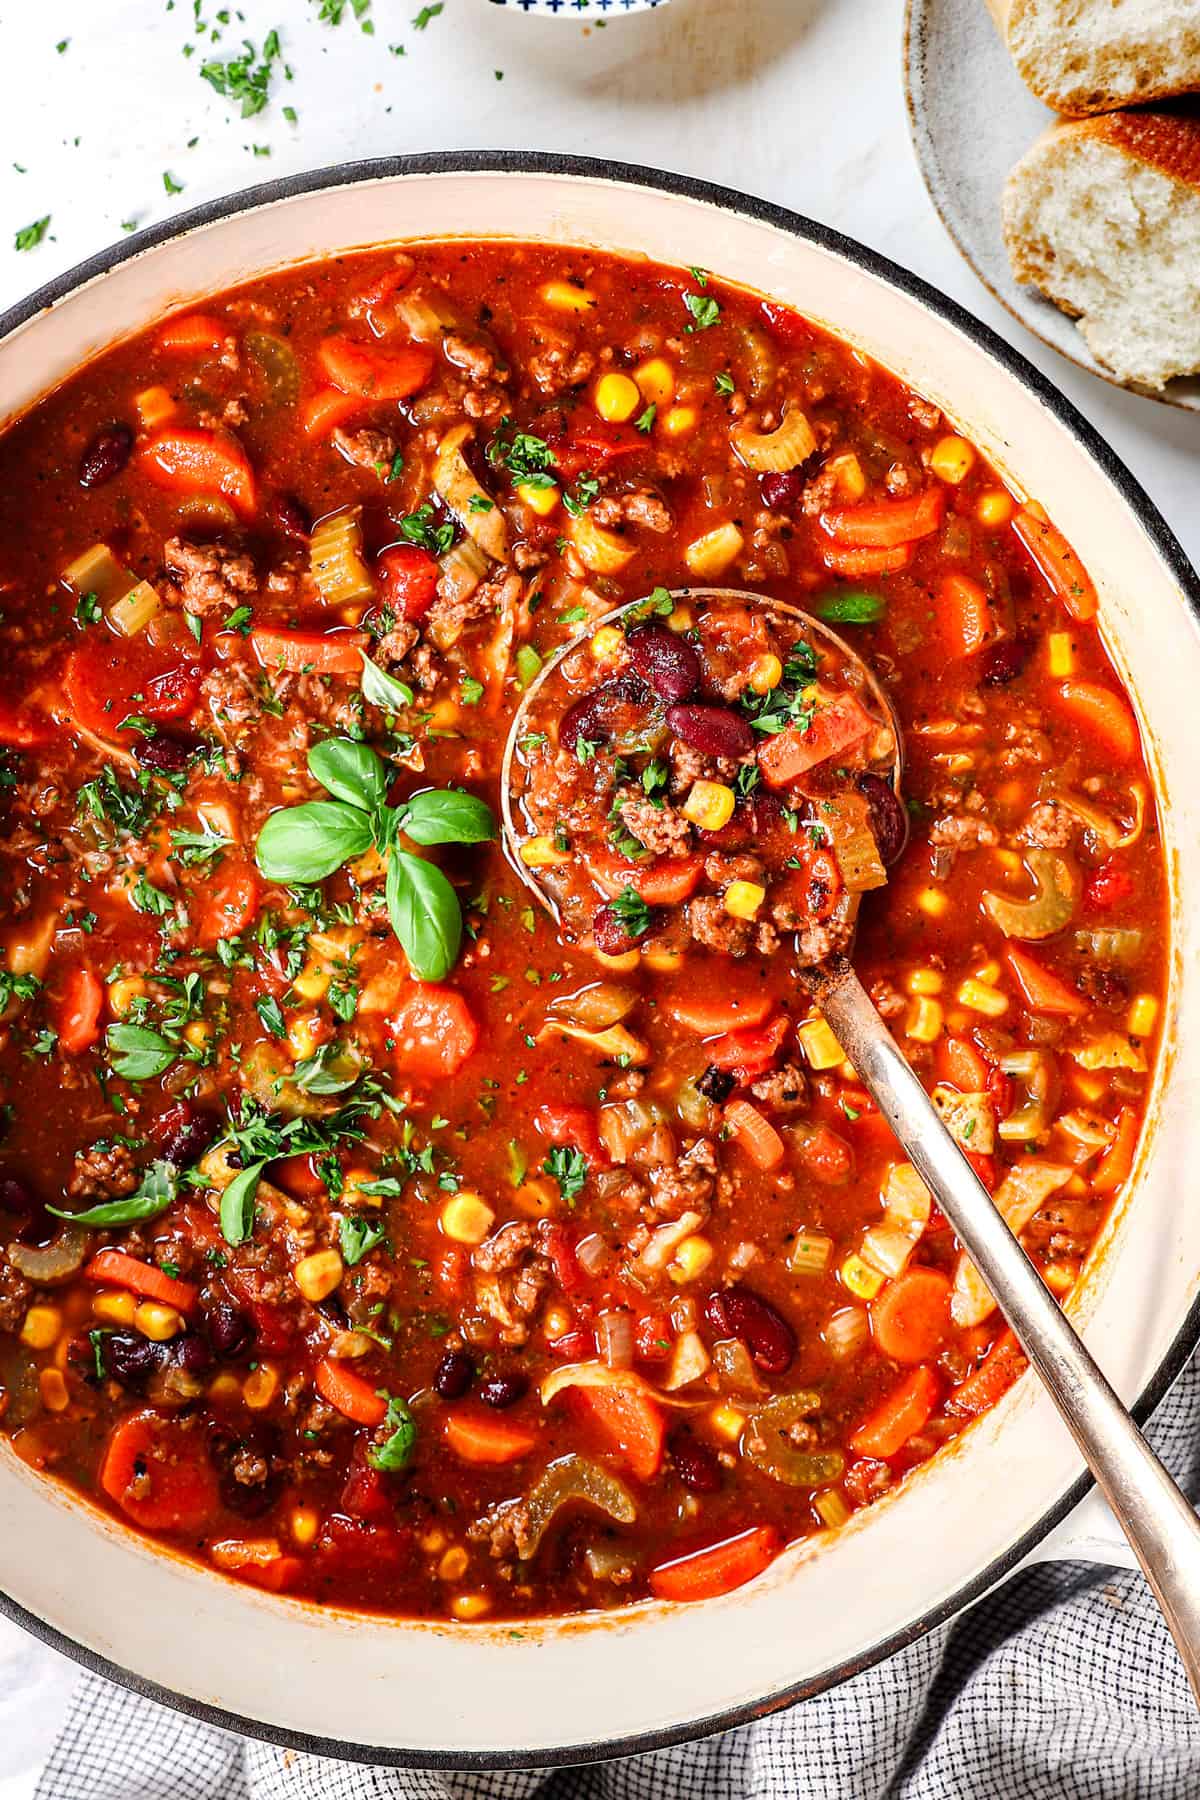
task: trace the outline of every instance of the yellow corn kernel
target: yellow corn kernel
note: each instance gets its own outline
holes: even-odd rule
[[[352,627],[357,626],[360,622],[366,611],[365,605],[345,605],[339,610],[338,617],[341,622]]]
[[[709,1240],[699,1235],[694,1235],[685,1239],[679,1244],[674,1258],[668,1268],[669,1277],[679,1285],[697,1278],[706,1270],[713,1258],[713,1247]]]
[[[941,438],[933,449],[930,465],[934,474],[940,479],[952,485],[959,485],[970,472],[976,460],[976,451],[966,440],[954,435]]]
[[[681,437],[691,432],[697,424],[698,416],[695,408],[688,405],[674,405],[663,415],[661,423],[663,432],[670,437]]]
[[[689,632],[694,628],[694,618],[690,608],[677,602],[665,621],[668,629],[679,635]]]
[[[749,685],[752,691],[759,694],[766,694],[778,686],[783,674],[783,666],[779,657],[773,653],[768,653],[755,659],[750,668]]]
[[[931,918],[941,918],[945,913],[949,904],[945,891],[938,887],[927,887],[917,896],[917,905]]]
[[[183,1328],[183,1318],[176,1308],[158,1302],[146,1300],[136,1304],[132,1321],[136,1330],[154,1342],[164,1342],[176,1336]]]
[[[481,1244],[491,1231],[496,1215],[478,1193],[464,1190],[447,1201],[439,1215],[442,1233],[453,1241],[467,1245]]]
[[[944,977],[940,971],[927,967],[922,967],[911,972],[906,982],[909,993],[915,996],[935,996],[941,993],[944,985]]]
[[[552,1217],[559,1209],[559,1192],[553,1184],[538,1177],[534,1177],[521,1184],[514,1196],[514,1203],[518,1210],[527,1216],[533,1218]]]
[[[614,973],[630,973],[637,969],[641,962],[641,954],[636,948],[625,952],[612,954],[593,948],[592,954],[603,967]]]
[[[314,1508],[304,1505],[297,1505],[292,1509],[289,1520],[289,1531],[293,1542],[301,1547],[306,1547],[314,1543],[319,1527],[319,1516]]]
[[[818,1014],[805,1019],[797,1028],[796,1035],[809,1066],[818,1072],[837,1067],[845,1058],[845,1052],[825,1019]]]
[[[332,1247],[312,1253],[302,1259],[293,1267],[292,1275],[295,1286],[304,1298],[314,1304],[326,1299],[339,1285],[345,1272],[341,1255]]]
[[[1073,638],[1069,632],[1060,631],[1047,634],[1047,665],[1050,675],[1057,678],[1070,677],[1075,671],[1076,663]]]
[[[746,1425],[746,1415],[735,1407],[728,1403],[721,1403],[709,1413],[709,1423],[713,1430],[730,1442],[738,1442]]]
[[[640,960],[641,965],[659,973],[676,973],[683,965],[683,951],[652,942],[641,952]]]
[[[612,662],[617,660],[624,654],[625,642],[624,636],[620,629],[612,625],[600,626],[589,641],[589,650],[594,659],[601,662]]]
[[[279,1387],[279,1376],[277,1370],[269,1363],[260,1363],[258,1367],[248,1375],[243,1384],[242,1393],[246,1406],[252,1410],[264,1410],[269,1407]]]
[[[39,1389],[43,1406],[50,1412],[62,1412],[69,1406],[69,1394],[63,1374],[56,1368],[44,1368],[39,1375]]]
[[[1079,1273],[1077,1265],[1069,1263],[1052,1262],[1045,1265],[1042,1270],[1043,1278],[1052,1291],[1060,1295],[1068,1293],[1074,1285]]]
[[[350,872],[360,887],[385,878],[386,874],[386,861],[377,848],[373,845],[350,865]]]
[[[1016,852],[1003,848],[996,848],[992,853],[995,860],[1006,872],[1013,873],[1019,872],[1023,865],[1020,857]]]
[[[332,977],[331,971],[310,960],[293,982],[293,989],[300,998],[311,1003],[319,1002],[325,995],[331,983]]]
[[[137,392],[134,398],[134,406],[143,430],[150,430],[170,417],[175,412],[175,403],[169,391],[164,386],[156,386]]]
[[[675,391],[675,376],[671,365],[662,357],[654,357],[641,364],[633,373],[643,401],[657,405],[665,405],[673,398]]]
[[[289,1023],[287,1037],[288,1046],[295,1060],[302,1061],[311,1058],[319,1047],[321,1039],[318,1034],[319,1016],[312,1013],[296,1014]]]
[[[223,1371],[210,1382],[207,1392],[209,1402],[218,1405],[230,1405],[242,1399],[242,1385],[237,1376],[229,1371]]]
[[[573,1322],[571,1314],[562,1306],[554,1305],[547,1309],[543,1321],[544,1334],[548,1341],[552,1341],[565,1335],[571,1328]]]
[[[28,1347],[35,1350],[45,1350],[51,1348],[57,1341],[62,1329],[62,1314],[56,1306],[34,1304],[27,1310],[20,1333],[20,1339]]]
[[[1127,1030],[1131,1036],[1142,1038],[1148,1037],[1153,1031],[1158,1017],[1159,1003],[1155,996],[1144,993],[1135,997],[1131,1005],[1127,1020]]]
[[[842,1264],[840,1274],[844,1286],[857,1297],[869,1301],[877,1295],[883,1285],[885,1278],[883,1274],[871,1267],[857,1254],[852,1253]]]
[[[989,984],[968,977],[960,986],[956,997],[959,1005],[992,1018],[1001,1017],[1009,1008],[1009,998]]]
[[[1093,1105],[1102,1100],[1108,1089],[1108,1080],[1105,1075],[1086,1072],[1074,1067],[1072,1071],[1072,1084],[1084,1100]]]
[[[526,483],[516,485],[516,492],[521,501],[532,511],[539,516],[545,517],[553,513],[559,502],[560,494],[559,489],[552,484],[546,485],[535,485]]]
[[[445,1548],[447,1541],[445,1533],[439,1528],[435,1527],[420,1537],[418,1541],[420,1548],[428,1554],[436,1554]]]
[[[469,1555],[461,1545],[455,1545],[447,1549],[441,1557],[437,1567],[438,1578],[444,1581],[451,1582],[460,1580],[465,1574],[469,1565]]]
[[[824,466],[823,472],[830,472],[834,474],[839,492],[843,497],[853,500],[861,499],[866,491],[866,478],[857,455],[847,452],[832,459]]]
[[[117,979],[108,984],[107,993],[109,1007],[116,1017],[124,1017],[129,1011],[134,1001],[146,995],[147,987],[145,980],[140,976],[130,976]]]
[[[366,1168],[356,1168],[346,1172],[344,1176],[341,1203],[344,1207],[370,1206],[379,1208],[382,1197],[376,1194],[368,1194],[361,1191],[364,1185],[373,1184],[379,1179],[376,1172]]]
[[[976,510],[976,516],[980,524],[989,527],[1004,526],[1011,518],[1015,508],[1011,497],[1004,489],[989,489],[980,496]]]
[[[700,828],[711,831],[719,830],[728,823],[734,811],[736,799],[733,789],[726,784],[705,779],[700,779],[694,782],[681,809],[684,816]]]
[[[585,287],[567,281],[553,280],[543,285],[539,293],[543,303],[554,310],[573,312],[586,312],[598,304],[595,294]]]
[[[208,1046],[213,1034],[213,1028],[210,1022],[201,1019],[190,1021],[184,1030],[183,1036],[186,1043],[193,1049],[202,1050]]]
[[[761,884],[743,880],[735,880],[726,888],[722,897],[724,909],[730,916],[748,920],[754,918],[765,900],[766,890]]]
[[[920,995],[915,997],[905,1021],[905,1036],[918,1042],[929,1043],[935,1042],[942,1030],[944,1021],[943,1009],[939,1001],[928,996]]]
[[[595,386],[593,401],[596,411],[602,419],[608,422],[626,422],[641,408],[641,395],[638,385],[629,375],[617,372],[609,372],[600,377]]]
[[[973,972],[975,979],[993,987],[1001,979],[1003,972],[1001,964],[994,960],[989,960],[976,968]]]
[[[452,1615],[461,1621],[469,1622],[484,1616],[491,1610],[492,1602],[489,1596],[483,1593],[464,1593],[455,1596],[451,1604]]]
[[[551,835],[539,834],[523,843],[519,849],[520,858],[526,866],[534,869],[560,866],[572,861],[570,850],[559,849]]]
[[[128,1327],[132,1326],[137,1302],[133,1294],[126,1290],[102,1290],[93,1297],[91,1307],[94,1316],[107,1323]]]

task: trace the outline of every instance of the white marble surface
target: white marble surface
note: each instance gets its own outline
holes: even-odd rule
[[[350,158],[437,148],[533,148],[605,156],[686,172],[761,195],[836,226],[915,270],[998,328],[1063,387],[1133,468],[1195,559],[1200,561],[1200,513],[1194,501],[1200,419],[1110,389],[1041,347],[981,289],[946,237],[922,189],[908,140],[902,82],[900,0],[677,0],[649,14],[609,18],[601,30],[573,18],[533,19],[480,0],[448,0],[423,32],[412,25],[420,0],[373,0],[367,36],[347,5],[340,27],[319,23],[318,0],[242,0],[217,49],[195,35],[191,0],[0,0],[0,308],[120,236],[123,220],[143,224],[257,181]],[[70,1666],[0,1620],[0,1800],[26,1800],[71,1685]],[[295,79],[276,80],[268,109],[245,121],[199,78],[202,60],[236,54],[242,35],[258,44],[276,26]],[[24,254],[13,250],[14,232],[48,212],[52,221],[43,243]],[[164,169],[185,189],[177,198],[164,192]],[[202,14],[214,21],[225,0],[204,0]]]

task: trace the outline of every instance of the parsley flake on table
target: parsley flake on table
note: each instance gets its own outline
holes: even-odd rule
[[[271,30],[264,41],[262,57],[258,58],[254,44],[249,40],[243,40],[243,54],[223,62],[216,60],[206,61],[200,68],[201,77],[222,97],[240,103],[240,116],[245,119],[262,111],[267,106],[275,62],[281,57],[278,30]]]
[[[423,5],[412,21],[414,28],[418,30],[424,30],[430,22],[444,11],[444,0],[433,0],[432,4]]]
[[[27,251],[36,247],[43,241],[51,221],[50,214],[16,231],[14,243],[17,251]]]

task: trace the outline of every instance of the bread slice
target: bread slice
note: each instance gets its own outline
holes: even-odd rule
[[[1195,0],[987,0],[1022,78],[1041,101],[1067,116],[1082,116],[1157,100],[1200,89],[1200,7]]]
[[[1045,133],[1010,173],[1003,196],[1003,226],[1015,279],[1035,286],[1075,318],[1093,355],[1125,383],[1158,390],[1172,377],[1200,371],[1200,116],[1174,112],[1138,112],[1059,124]]]

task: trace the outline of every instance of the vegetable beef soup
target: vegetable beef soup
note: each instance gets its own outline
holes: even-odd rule
[[[1166,979],[1166,874],[1135,719],[1099,641],[1093,584],[1038,503],[1014,494],[933,405],[796,313],[692,271],[540,246],[435,244],[352,256],[258,281],[163,322],[77,373],[0,438],[2,952],[0,1042],[0,1396],[14,1453],[160,1543],[270,1591],[403,1616],[498,1619],[719,1595],[760,1573],[789,1541],[841,1526],[995,1403],[1024,1365],[989,1295],[805,994],[796,969],[849,939],[871,991],[958,1142],[1056,1295],[1066,1296],[1135,1159]],[[520,869],[505,862],[498,831],[502,751],[513,713],[554,651],[580,644],[537,688],[514,762]],[[865,689],[820,626],[848,637],[878,680]],[[889,784],[896,710],[907,752],[903,806]],[[558,899],[559,926],[528,891],[533,877]]]

